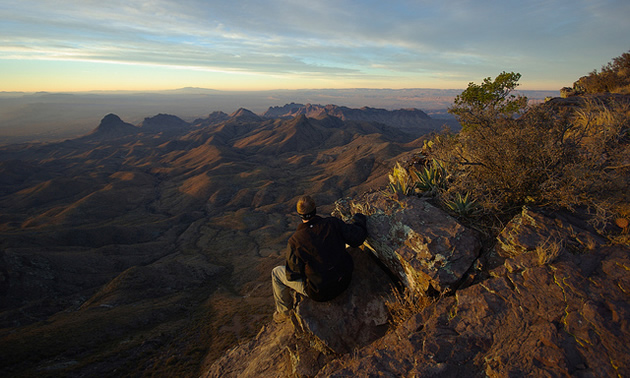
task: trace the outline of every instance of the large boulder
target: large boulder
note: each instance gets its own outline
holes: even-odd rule
[[[481,244],[477,233],[465,227],[445,212],[430,204],[427,200],[412,196],[389,196],[381,192],[372,192],[352,201],[337,201],[337,212],[346,216],[356,213],[362,213],[368,216],[368,237],[365,244],[404,285],[416,291],[430,292],[435,290],[441,293],[450,292],[456,288],[479,255]]]
[[[329,302],[316,302],[306,298],[301,298],[290,320],[280,324],[272,323],[264,326],[256,338],[248,341],[229,351],[212,365],[204,377],[261,377],[314,376],[325,365],[341,355],[366,346],[384,335],[389,327],[387,309],[385,303],[391,295],[392,281],[368,252],[358,249],[350,249],[354,262],[355,268],[351,284],[341,295]]]
[[[356,348],[364,346],[384,335],[387,329],[389,315],[385,302],[392,289],[393,282],[374,260],[370,252],[359,249],[350,249],[355,267],[351,284],[341,295],[331,301],[325,302],[317,302],[304,297],[296,308],[294,321],[297,332],[306,333],[315,337],[315,344],[321,346],[323,352],[331,351],[338,354],[347,353]]]

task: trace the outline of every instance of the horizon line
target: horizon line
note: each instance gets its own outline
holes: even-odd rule
[[[445,88],[423,87],[393,88],[381,87],[377,88],[371,87],[331,88],[307,88],[289,89],[285,88],[265,89],[219,89],[200,87],[178,87],[180,88],[156,89],[102,89],[80,90],[49,90],[27,91],[10,90],[8,91],[0,91],[0,94],[62,94],[103,93],[126,92],[124,93],[169,92],[187,90],[198,90],[220,92],[224,92],[241,93],[246,92],[250,93],[273,92],[324,91],[346,91],[350,90],[359,91],[372,91],[376,90],[387,91],[433,90],[438,91],[463,91],[467,88]],[[560,92],[559,89],[552,90],[550,89],[515,89],[514,92]]]

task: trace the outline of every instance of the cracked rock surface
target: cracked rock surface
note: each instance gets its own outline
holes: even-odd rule
[[[401,196],[397,198],[388,197],[379,192],[372,192],[348,203],[346,211],[352,214],[359,212],[367,215],[368,237],[365,244],[398,278],[406,286],[419,291],[436,291],[440,293],[450,292],[457,287],[478,256],[481,246],[478,236],[474,231],[465,227],[445,212],[435,207],[425,200],[414,196]]]
[[[563,376],[592,377],[630,375],[630,250],[617,246],[603,246],[582,254],[571,253],[565,247],[551,263],[542,263],[538,253],[520,248],[522,253],[507,259],[503,265],[493,270],[491,278],[456,292],[454,296],[443,298],[410,319],[396,330],[353,356],[335,361],[319,372],[319,376],[342,376],[353,375],[363,371],[378,371],[384,375],[421,376]],[[536,226],[542,234],[560,224],[538,213]],[[519,233],[518,229],[512,229],[513,236]]]

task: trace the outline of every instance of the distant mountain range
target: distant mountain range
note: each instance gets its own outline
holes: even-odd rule
[[[324,115],[328,115],[337,117],[343,120],[349,120],[372,121],[377,122],[380,118],[385,124],[392,123],[391,119],[399,118],[416,119],[431,119],[428,115],[422,111],[414,108],[410,109],[403,109],[392,111],[388,110],[368,107],[363,107],[359,109],[355,109],[343,106],[332,105],[300,104],[293,103],[278,107],[270,107],[263,115],[264,117],[271,118],[294,117],[300,115],[305,115],[311,118],[318,118]]]
[[[245,108],[262,116],[270,107],[293,102],[300,104],[335,104],[357,109],[365,106],[386,109],[421,109],[434,119],[441,119],[453,129],[457,124],[447,111],[454,99],[463,89],[323,89],[301,90],[276,90],[249,92],[222,91],[200,88],[184,88],[178,90],[145,92],[113,91],[58,93],[0,93],[0,145],[24,142],[45,142],[76,138],[91,131],[106,114],[114,113],[126,121],[135,125],[140,124],[146,115],[162,113],[175,115],[189,122],[213,111],[222,110],[230,114],[240,108]],[[540,102],[549,96],[559,96],[559,91],[522,91],[531,100]]]
[[[345,121],[349,120],[356,121],[377,122],[416,134],[434,131],[444,124],[449,122],[442,120],[434,120],[424,112],[416,108],[393,110],[365,107],[358,109],[341,106],[332,105],[300,104],[293,103],[278,107],[270,107],[263,115],[263,117],[272,118],[290,118],[300,115],[304,115],[310,118],[320,118],[326,116],[333,116]],[[457,123],[450,122],[451,127]]]
[[[177,133],[192,127],[207,126],[233,119],[242,122],[261,122],[268,119],[290,119],[302,116],[307,118],[320,119],[331,117],[337,118],[342,121],[352,121],[376,123],[392,127],[417,137],[440,129],[443,125],[448,124],[455,129],[459,128],[458,122],[450,122],[443,120],[434,120],[424,112],[414,108],[410,109],[390,110],[366,107],[356,109],[343,106],[289,103],[283,106],[271,107],[260,116],[249,110],[241,108],[230,115],[219,111],[211,113],[207,118],[201,118],[189,123],[176,116],[165,114],[159,114],[155,116],[146,118],[137,126],[122,121],[117,115],[111,114],[104,117],[100,124],[88,137],[109,138],[142,133]]]

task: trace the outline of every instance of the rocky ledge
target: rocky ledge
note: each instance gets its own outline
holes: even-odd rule
[[[627,247],[610,245],[589,226],[578,218],[567,214],[552,214],[526,209],[508,224],[498,238],[496,250],[483,253],[493,254],[502,261],[489,269],[476,261],[480,244],[475,234],[438,209],[416,197],[388,198],[376,193],[340,205],[338,215],[361,211],[367,214],[370,236],[363,249],[352,251],[357,267],[351,287],[340,297],[331,302],[319,304],[305,298],[300,303],[291,322],[265,325],[257,337],[231,350],[213,365],[205,376],[305,376],[334,377],[362,375],[406,376],[630,376],[630,251]],[[392,292],[395,282],[404,284],[421,295],[430,285],[438,296],[432,304],[397,326],[386,323],[385,302]],[[369,253],[382,259],[374,261]]]
[[[431,294],[443,294],[453,291],[458,285],[479,255],[481,244],[477,233],[460,224],[452,217],[423,199],[404,196],[389,197],[379,192],[364,194],[360,199],[346,202],[337,201],[337,214],[353,214],[359,212],[368,216],[368,237],[364,245],[369,250],[407,287],[415,291]]]

